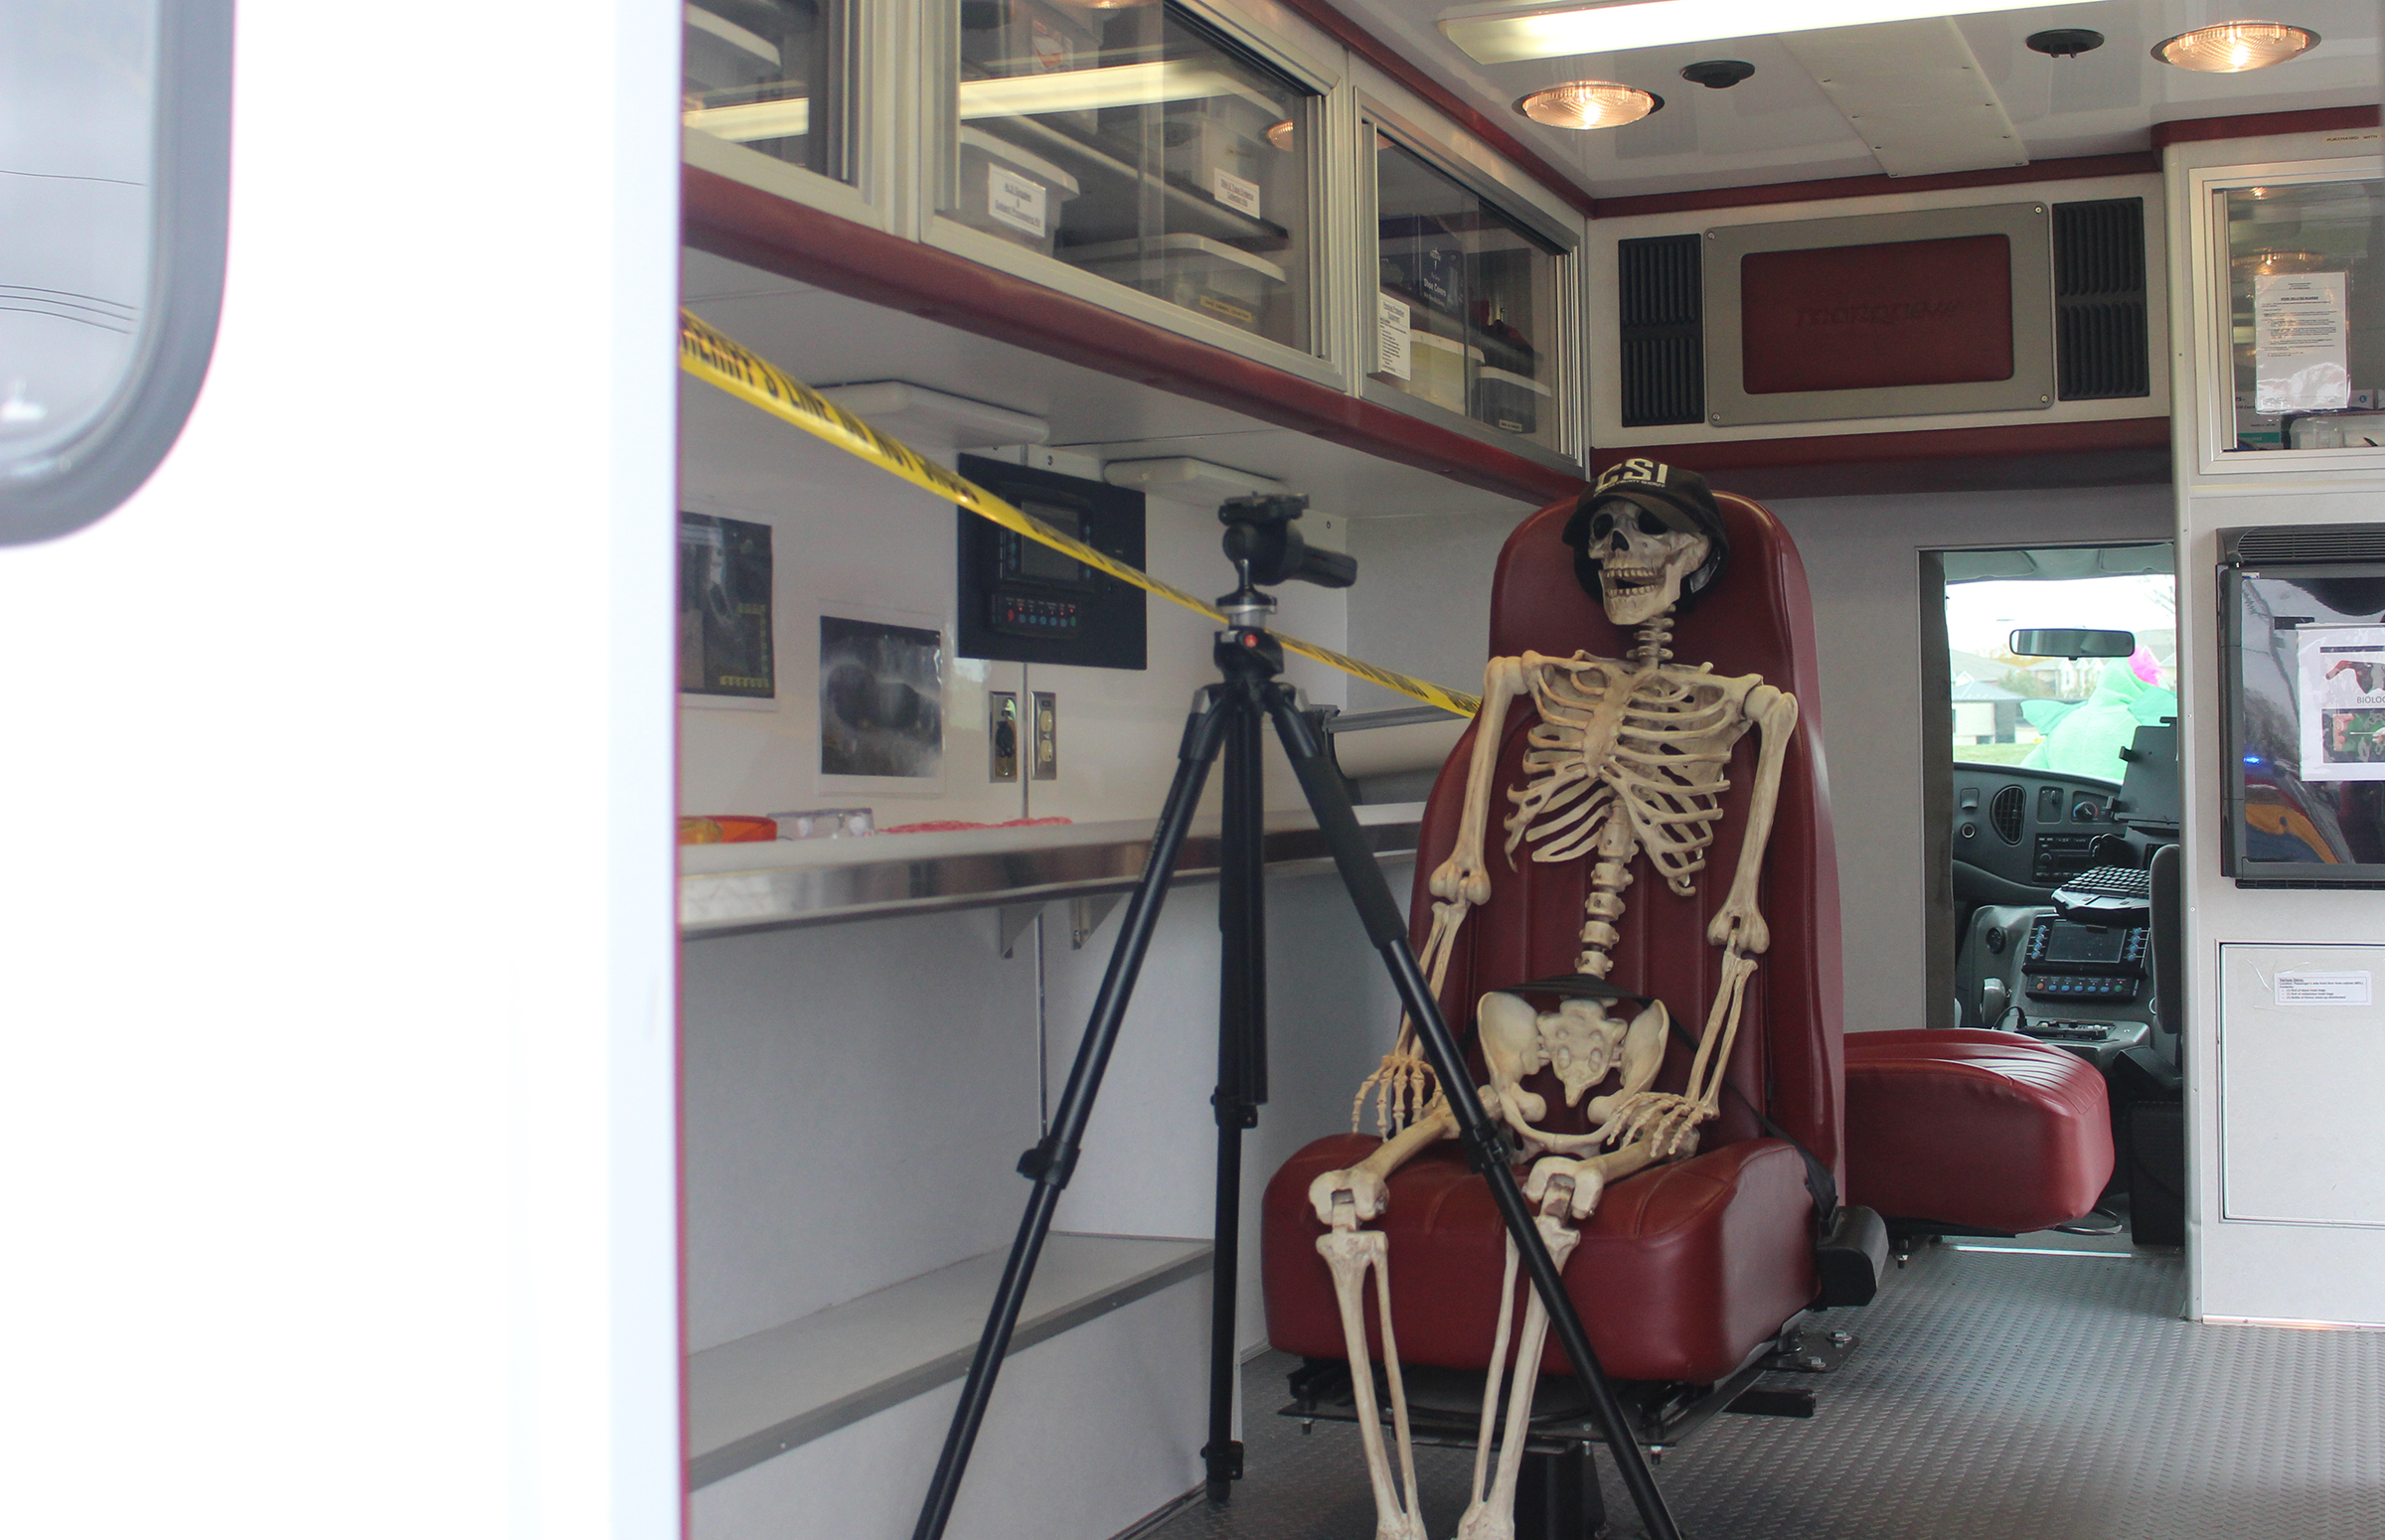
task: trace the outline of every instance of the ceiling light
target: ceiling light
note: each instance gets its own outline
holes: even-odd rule
[[[1551,5],[1472,4],[1443,11],[1437,25],[1450,40],[1480,64],[1496,64],[1720,40],[1765,37],[1791,32],[2044,7],[2041,0],[1813,0],[1788,16],[1775,4],[1749,0],[1641,0],[1593,5],[1566,0]]]
[[[1664,106],[1662,98],[1638,87],[1609,81],[1583,80],[1564,83],[1528,93],[1514,103],[1516,109],[1531,120],[1552,127],[1583,130],[1615,127],[1642,119]]]
[[[2305,28],[2267,21],[2233,21],[2197,29],[2165,40],[2150,51],[2154,59],[2179,68],[2210,73],[2240,73],[2285,63],[2312,49],[2320,40],[2317,34]]]
[[[1271,146],[1280,151],[1289,152],[1295,147],[1296,127],[1294,120],[1287,118],[1272,125],[1266,131],[1265,136]]]

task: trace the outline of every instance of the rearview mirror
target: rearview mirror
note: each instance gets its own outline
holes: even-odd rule
[[[2120,630],[2042,629],[2011,631],[2008,641],[2009,651],[2018,656],[2031,657],[2096,658],[2128,658],[2136,649],[2136,638],[2132,632]]]

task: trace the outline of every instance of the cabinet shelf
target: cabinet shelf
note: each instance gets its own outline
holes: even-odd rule
[[[693,1491],[965,1375],[1006,1261],[1008,1250],[990,1252],[773,1327],[692,1354],[687,1361],[686,1390],[690,1456],[686,1479]],[[1208,1270],[1212,1248],[1208,1241],[1053,1233],[1045,1245],[1010,1348],[1013,1354]]]
[[[687,940],[884,916],[1034,902],[1127,890],[1135,885],[1149,850],[1153,825],[1138,820],[1121,822],[812,841],[683,847],[680,933]],[[1331,869],[1331,855],[1309,813],[1297,809],[1266,816],[1263,858],[1274,875]],[[1364,805],[1355,810],[1370,847],[1378,856],[1413,853],[1423,807],[1421,803]],[[1182,849],[1177,875],[1180,882],[1214,878],[1219,864],[1218,820],[1197,819]]]

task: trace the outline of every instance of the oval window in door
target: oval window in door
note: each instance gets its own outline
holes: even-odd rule
[[[77,531],[114,509],[145,481],[177,437],[204,377],[215,339],[224,267],[233,5],[230,0],[12,0],[0,9],[0,544],[45,539]]]

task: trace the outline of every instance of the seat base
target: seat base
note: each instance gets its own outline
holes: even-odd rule
[[[2078,1056],[2013,1033],[1967,1028],[1856,1032],[1845,1035],[1848,1200],[1878,1210],[1899,1234],[1929,1231],[2018,1234],[2070,1221],[2093,1210],[2112,1174],[2114,1160],[2109,1096],[2102,1075]]]
[[[1759,1138],[1648,1169],[1607,1189],[1565,1270],[1566,1284],[1606,1373],[1618,1379],[1711,1384],[1735,1372],[1817,1296],[1814,1224],[1801,1156],[1785,1142]],[[1507,1239],[1487,1183],[1467,1166],[1455,1144],[1443,1144],[1415,1157],[1389,1181],[1389,1208],[1375,1224],[1387,1237],[1394,1328],[1402,1362],[1458,1369],[1485,1368],[1495,1333]],[[1313,1178],[1361,1159],[1379,1143],[1369,1136],[1342,1135],[1314,1142],[1289,1159],[1270,1183],[1263,1203],[1262,1278],[1271,1343],[1305,1357],[1341,1359],[1346,1347],[1330,1271],[1314,1245],[1324,1229],[1307,1200]],[[1569,1372],[1553,1338],[1542,1362],[1549,1373]],[[1370,1347],[1380,1356],[1379,1323],[1369,1320]]]

